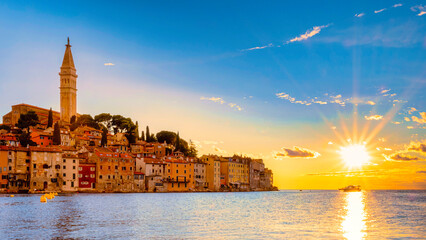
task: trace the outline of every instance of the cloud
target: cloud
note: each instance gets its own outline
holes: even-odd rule
[[[413,12],[420,12],[416,15],[418,16],[421,16],[425,14],[426,14],[426,6],[421,5],[417,5],[410,8]]]
[[[211,97],[209,98],[205,97],[201,97],[200,100],[205,100],[212,101],[217,103],[224,104],[225,102],[222,98],[218,97]]]
[[[290,94],[287,94],[283,92],[279,93],[277,93],[276,96],[281,99],[285,99],[292,103],[306,105],[311,105],[311,103],[310,102],[297,100],[289,95]]]
[[[381,90],[380,93],[383,94],[384,94],[390,91],[392,89],[383,89],[385,90]]]
[[[323,28],[327,28],[330,24],[326,24],[328,25],[316,26],[311,29],[312,30],[307,30],[305,33],[286,42],[286,44],[288,44],[294,42],[307,40],[307,39],[312,37],[318,34]]]
[[[383,142],[387,141],[386,140],[385,138],[379,138],[378,141]]]
[[[426,143],[415,142],[411,142],[408,148],[406,149],[409,151],[413,151],[422,153],[426,153]]]
[[[369,116],[365,116],[363,117],[367,120],[379,120],[383,118],[383,116],[381,115],[373,115]]]
[[[369,105],[375,105],[376,103],[372,101],[367,101],[366,103]]]
[[[108,62],[110,63],[104,63],[104,66],[114,66],[116,64],[112,63]]]
[[[382,8],[384,9],[376,10],[373,12],[376,14],[382,12],[386,10],[386,8]]]
[[[328,143],[329,145],[333,145],[333,142],[329,141]]]
[[[422,11],[418,14],[417,15],[417,16],[421,16],[425,14],[426,14],[426,11]]]
[[[228,152],[215,146],[212,146],[212,149],[217,152],[221,154],[224,154]]]
[[[234,103],[229,103],[228,106],[232,107],[230,108],[235,108],[239,111],[242,111],[243,109],[241,107]]]
[[[292,148],[294,149],[284,148],[282,148],[283,152],[277,152],[274,154],[276,158],[316,158],[320,156],[320,153],[307,149],[306,149],[300,147],[296,147],[296,146]]]
[[[334,103],[341,105],[341,106],[345,106],[346,102],[340,98],[342,98],[342,96],[340,94],[335,96],[330,96],[330,98],[334,99],[329,102]]]
[[[401,122],[393,121],[395,122],[390,122],[397,125],[401,124]]]
[[[404,5],[400,3],[398,4],[394,4],[392,7],[394,8],[403,6]]]
[[[411,118],[413,122],[416,122],[421,124],[425,124],[426,122],[426,112],[421,112],[419,113],[421,118],[415,117],[417,116],[412,116],[412,118]]]
[[[417,156],[414,156],[407,153],[396,153],[389,156],[388,156],[387,160],[400,161],[416,161],[423,160]]]
[[[328,103],[324,101],[314,100],[311,102],[316,103],[322,105],[324,105]]]
[[[417,111],[417,109],[413,107],[411,107],[408,111],[409,114],[411,114],[416,111]]]
[[[271,43],[269,44],[264,46],[256,47],[245,49],[241,50],[244,51],[249,51],[263,49],[271,47],[273,47],[273,44]]]
[[[362,17],[366,14],[364,13],[358,13],[360,14],[355,14],[355,17],[361,18]]]
[[[426,174],[426,171],[418,171],[415,173],[422,174]]]
[[[407,126],[407,129],[414,129],[414,127],[412,126]]]
[[[404,121],[409,122],[410,122],[410,118],[408,117],[404,117]]]

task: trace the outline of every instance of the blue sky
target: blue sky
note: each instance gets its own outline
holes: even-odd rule
[[[321,143],[334,136],[329,125],[336,126],[344,122],[349,126],[353,125],[355,108],[360,125],[379,125],[393,111],[380,133],[387,137],[397,132],[398,136],[387,142],[397,149],[413,141],[424,141],[425,129],[420,113],[425,111],[426,59],[426,13],[426,4],[421,1],[286,1],[182,1],[140,2],[75,1],[69,2],[43,1],[1,1],[0,6],[0,77],[0,113],[7,114],[11,105],[24,102],[44,107],[59,108],[58,75],[67,35],[70,37],[78,75],[78,109],[80,113],[112,112],[130,116],[157,131],[164,129],[180,130],[185,138],[199,140],[202,153],[213,149],[202,145],[203,140],[218,142],[214,146],[230,154],[236,152],[253,153],[268,158],[272,152],[284,147],[300,146],[323,153]],[[260,134],[259,142],[232,137],[238,134]],[[279,168],[281,162],[271,159],[270,164]],[[194,129],[190,121],[198,121],[200,129]],[[366,120],[375,115],[383,117],[376,120]],[[420,120],[412,121],[413,116]]]

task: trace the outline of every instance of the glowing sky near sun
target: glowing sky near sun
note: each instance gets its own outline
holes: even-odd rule
[[[48,108],[59,109],[59,69],[65,47],[66,37],[70,37],[78,78],[78,112],[94,114],[105,112],[124,115],[139,121],[140,126],[149,125],[152,132],[163,130],[179,131],[182,138],[194,140],[201,154],[206,153],[229,155],[236,153],[263,158],[267,166],[273,170],[275,183],[279,188],[334,189],[350,184],[361,185],[365,188],[426,188],[425,144],[426,134],[426,56],[425,52],[426,16],[421,14],[426,8],[423,1],[337,1],[251,2],[244,1],[226,2],[207,1],[142,3],[135,0],[126,4],[90,1],[52,2],[1,1],[0,7],[0,43],[0,114],[5,115],[13,104],[26,103]],[[368,154],[368,159],[362,164],[350,159],[351,154],[358,151],[358,147]],[[342,158],[341,149],[351,150]]]

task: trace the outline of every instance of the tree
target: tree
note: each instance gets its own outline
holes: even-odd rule
[[[101,146],[103,147],[107,145],[107,138],[108,130],[105,128],[103,128],[102,136],[101,141]]]
[[[53,145],[61,145],[61,141],[60,128],[58,122],[56,122],[54,126],[53,137],[52,142],[53,140]]]
[[[112,117],[111,114],[107,113],[102,113],[95,116],[94,119],[97,123],[101,124],[107,128],[109,131],[110,129],[112,124],[111,119],[112,121]]]
[[[180,139],[179,132],[177,132],[176,141],[175,146],[177,151],[180,151]]]
[[[157,142],[157,139],[155,135],[153,134],[151,134],[150,139],[151,142]]]
[[[138,121],[136,121],[136,127],[135,131],[136,139],[140,140],[138,139],[140,139],[139,134],[139,130]]]
[[[31,136],[29,132],[22,132],[19,136],[18,138],[20,142],[20,145],[24,147],[29,146],[37,146],[37,144],[33,141],[31,140]]]
[[[143,141],[147,140],[145,139],[145,135],[144,131],[142,131],[141,136],[141,140]]]
[[[151,135],[149,130],[149,126],[146,126],[146,135],[145,133],[146,137],[146,142],[151,142],[151,138],[150,140]]]
[[[29,111],[25,114],[21,114],[17,124],[18,127],[22,129],[27,129],[28,133],[29,131],[29,127],[32,126],[37,126],[35,125],[39,124],[39,119],[37,115],[34,111]]]
[[[88,126],[99,130],[100,129],[100,125],[95,121],[91,115],[87,114],[83,114],[78,118],[76,124],[77,122],[79,126]]]
[[[53,115],[52,108],[50,108],[48,116],[48,120],[47,127],[48,128],[53,126]]]
[[[156,137],[159,143],[162,143],[167,142],[165,143],[170,144],[175,145],[176,141],[176,137],[177,137],[176,133],[169,131],[163,131],[165,130],[158,132],[156,135]]]
[[[4,125],[0,125],[0,130],[2,130],[3,129],[8,131],[8,133],[11,129],[11,127],[7,125],[2,124]]]
[[[192,140],[190,140],[188,152],[187,151],[187,156],[192,157],[197,157],[198,151],[195,146]]]
[[[71,118],[70,123],[71,125],[75,123],[77,118],[76,117],[74,114]]]

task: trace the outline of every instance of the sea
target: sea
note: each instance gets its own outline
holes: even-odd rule
[[[120,194],[72,194],[60,195],[44,204],[40,202],[40,195],[26,195],[16,194],[14,198],[5,194],[0,196],[0,239],[426,239],[426,191],[397,191],[385,190],[354,192],[346,192],[318,190],[289,191],[270,192],[231,192],[209,193],[142,193]]]

